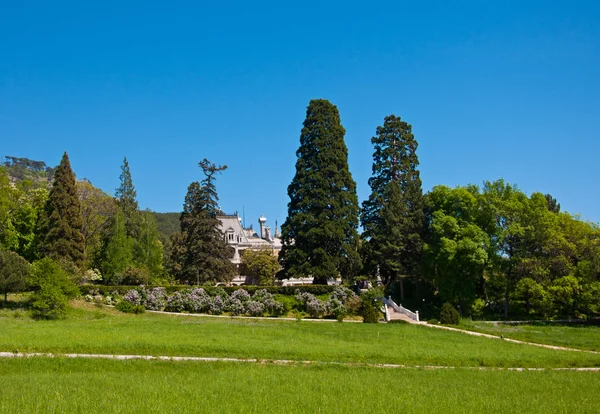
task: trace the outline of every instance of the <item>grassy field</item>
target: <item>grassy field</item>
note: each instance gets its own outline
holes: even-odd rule
[[[529,325],[519,324],[521,325],[495,324],[480,322],[472,322],[468,321],[459,327],[470,330],[499,336],[502,335],[507,338],[515,339],[529,342],[575,348],[580,349],[596,351],[600,351],[600,327],[596,326],[574,325],[560,325],[540,322]]]
[[[16,311],[0,311],[0,351],[71,353],[95,353],[278,359],[420,365],[505,367],[600,367],[600,355],[586,353],[550,350],[461,334],[412,325],[388,324],[320,323],[159,315],[154,314],[132,315],[80,302],[65,321],[35,321]]]
[[[223,412],[246,413],[281,412],[289,413],[334,412],[396,412],[419,413],[442,412],[536,412],[545,413],[564,412],[573,413],[600,412],[600,402],[596,394],[600,386],[600,374],[587,372],[530,372],[455,370],[390,369],[320,366],[283,366],[250,364],[143,361],[78,360],[42,358],[0,360],[0,413],[34,412],[59,412],[80,413],[91,412],[116,413]]]

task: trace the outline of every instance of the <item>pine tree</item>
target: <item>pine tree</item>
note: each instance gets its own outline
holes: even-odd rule
[[[123,212],[118,208],[114,215],[110,218],[108,228],[104,235],[102,242],[102,248],[99,252],[97,263],[102,272],[105,282],[118,285],[126,278],[126,272],[133,266],[133,247],[135,242],[133,238],[127,236],[125,226],[126,221]]]
[[[218,199],[215,183],[215,175],[225,170],[228,166],[218,166],[204,158],[199,164],[206,178],[200,182],[193,182],[189,186],[180,220],[181,235],[173,238],[174,246],[173,250],[177,257],[172,257],[172,262],[180,262],[175,264],[175,268],[182,269],[177,277],[181,280],[199,283],[207,281],[229,281],[233,276],[234,267],[230,260],[232,254],[223,234],[220,229],[220,223],[217,217],[219,212]],[[177,241],[181,244],[176,246]]]
[[[140,235],[142,224],[142,220],[137,200],[136,198],[137,194],[133,183],[129,166],[126,156],[121,167],[120,185],[115,192],[115,197],[117,201],[118,208],[122,211],[125,219],[125,227],[127,235],[128,236],[136,238]]]
[[[373,274],[379,267],[385,283],[404,277],[417,277],[419,273],[419,265],[423,242],[422,237],[424,222],[423,197],[416,150],[418,145],[412,133],[412,127],[394,114],[384,118],[384,125],[377,128],[376,134],[371,140],[375,148],[373,156],[372,177],[368,180],[372,191],[368,200],[364,201],[361,217],[361,223],[364,229],[363,237],[365,267]]]
[[[83,264],[84,254],[84,240],[82,232],[82,225],[81,210],[76,185],[76,180],[66,151],[55,171],[54,180],[40,222],[41,249],[42,253],[54,259],[70,261],[79,267]]]
[[[300,138],[300,146],[297,152],[296,174],[288,188],[289,201],[288,208],[288,216],[282,227],[282,236],[283,246],[279,257],[283,269],[282,276],[287,278],[313,276],[315,284],[326,284],[328,278],[352,278],[360,269],[360,258],[357,252],[358,242],[358,202],[356,194],[356,186],[348,167],[348,151],[344,141],[345,130],[341,124],[337,107],[326,100],[310,100]]]

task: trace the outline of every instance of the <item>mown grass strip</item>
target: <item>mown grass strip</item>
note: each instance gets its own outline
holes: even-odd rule
[[[297,413],[316,412],[339,413],[369,412],[452,413],[477,412],[512,413],[517,412],[540,413],[559,412],[580,413],[600,411],[600,400],[596,397],[600,385],[600,374],[589,372],[548,371],[482,371],[470,369],[437,370],[413,369],[399,371],[347,366],[248,364],[209,362],[201,364],[181,361],[137,360],[122,361],[55,358],[0,359],[0,413],[29,412],[58,412],[153,413],[174,412]]]

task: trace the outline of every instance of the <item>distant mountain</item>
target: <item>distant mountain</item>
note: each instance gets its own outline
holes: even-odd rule
[[[152,212],[157,222],[157,226],[159,233],[161,241],[164,243],[170,239],[172,234],[180,231],[180,217],[181,213],[177,213],[173,212],[169,213],[164,213]]]
[[[6,169],[12,182],[15,183],[27,180],[32,182],[35,188],[36,187],[50,188],[54,174],[54,168],[47,166],[44,161],[31,160],[27,158],[22,158],[10,156],[5,156],[2,160],[2,164]]]

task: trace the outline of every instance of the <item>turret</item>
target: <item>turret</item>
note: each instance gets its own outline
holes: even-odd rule
[[[261,239],[265,239],[266,238],[265,225],[267,220],[261,213],[261,215],[258,220],[260,229],[260,237]]]

